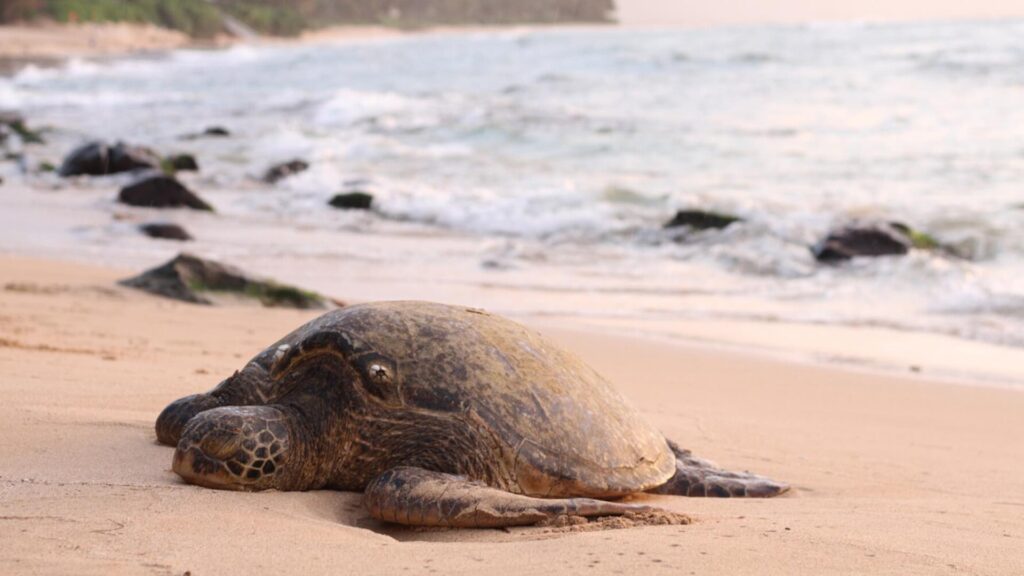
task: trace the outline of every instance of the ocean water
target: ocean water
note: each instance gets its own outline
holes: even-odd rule
[[[479,300],[507,311],[662,320],[708,318],[873,326],[940,333],[1014,346],[1024,346],[1024,22],[811,25],[666,31],[581,29],[419,36],[316,45],[261,45],[101,62],[74,61],[58,69],[29,68],[0,81],[0,108],[18,108],[35,124],[53,127],[47,146],[28,149],[27,163],[58,162],[74,145],[93,138],[120,139],[166,151],[194,151],[203,169],[185,179],[218,209],[217,216],[177,213],[169,217],[203,233],[193,249],[344,296]],[[9,200],[2,246],[130,265],[155,263],[177,248],[135,237],[131,222],[155,218],[153,211],[125,209],[110,201],[124,178],[61,182],[53,175],[19,174],[9,163],[2,172],[11,181],[25,181],[37,196]],[[900,220],[956,246],[968,259],[920,251],[906,257],[858,260],[842,266],[820,266],[808,249],[831,228],[854,219]],[[746,220],[725,230],[682,235],[660,229],[678,208],[712,209],[740,215]],[[331,195],[357,185],[376,194],[375,214],[344,213],[325,207]],[[268,165],[298,157],[311,161],[312,169],[272,187],[257,182]],[[232,138],[188,140],[181,137],[212,125],[228,127]]]

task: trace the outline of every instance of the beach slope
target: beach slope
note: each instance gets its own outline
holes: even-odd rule
[[[182,395],[208,389],[262,348],[313,316],[300,311],[202,307],[165,301],[115,286],[129,272],[5,256],[0,261],[0,569],[4,574],[220,574],[224,573],[381,574],[478,574],[500,568],[500,573],[675,574],[1022,574],[1024,564],[1024,394],[1016,390],[956,385],[782,362],[741,354],[594,334],[569,325],[539,329],[581,355],[614,382],[668,436],[727,467],[757,471],[793,483],[793,495],[770,500],[723,500],[649,496],[641,500],[694,517],[692,525],[574,532],[537,528],[502,531],[412,531],[379,525],[366,516],[359,494],[328,492],[239,494],[186,486],[170,471],[171,449],[156,444],[152,423],[163,405]]]

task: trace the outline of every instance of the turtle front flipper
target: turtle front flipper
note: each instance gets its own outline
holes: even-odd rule
[[[412,467],[396,467],[385,472],[370,483],[365,490],[364,502],[371,516],[381,521],[411,526],[466,528],[491,528],[532,525],[562,516],[593,517],[655,512],[656,508],[643,505],[622,504],[585,498],[553,499],[534,498],[510,493],[458,476]]]
[[[676,457],[676,473],[665,483],[647,492],[653,493],[697,497],[773,497],[786,492],[791,488],[787,484],[778,482],[762,476],[744,472],[732,472],[718,468],[714,463],[694,456],[689,450],[682,449],[672,441],[667,442]]]

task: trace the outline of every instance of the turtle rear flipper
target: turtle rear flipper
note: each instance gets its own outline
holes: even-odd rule
[[[370,483],[365,492],[364,501],[371,516],[381,521],[413,526],[464,528],[493,528],[532,525],[563,516],[587,517],[620,516],[629,513],[650,513],[658,510],[650,506],[615,503],[585,498],[551,499],[534,498],[506,492],[462,477],[411,467],[397,467],[387,471]]]
[[[693,456],[689,450],[682,449],[672,441],[667,441],[676,458],[676,473],[666,483],[648,491],[652,493],[697,497],[773,497],[789,491],[789,485],[775,481],[765,477],[745,472],[732,472],[719,468],[712,462]]]

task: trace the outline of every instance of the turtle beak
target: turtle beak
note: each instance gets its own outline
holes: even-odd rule
[[[244,486],[235,482],[224,468],[222,462],[207,456],[199,449],[195,447],[191,447],[184,450],[176,450],[172,465],[172,470],[188,483],[215,489],[228,489],[243,490]]]

